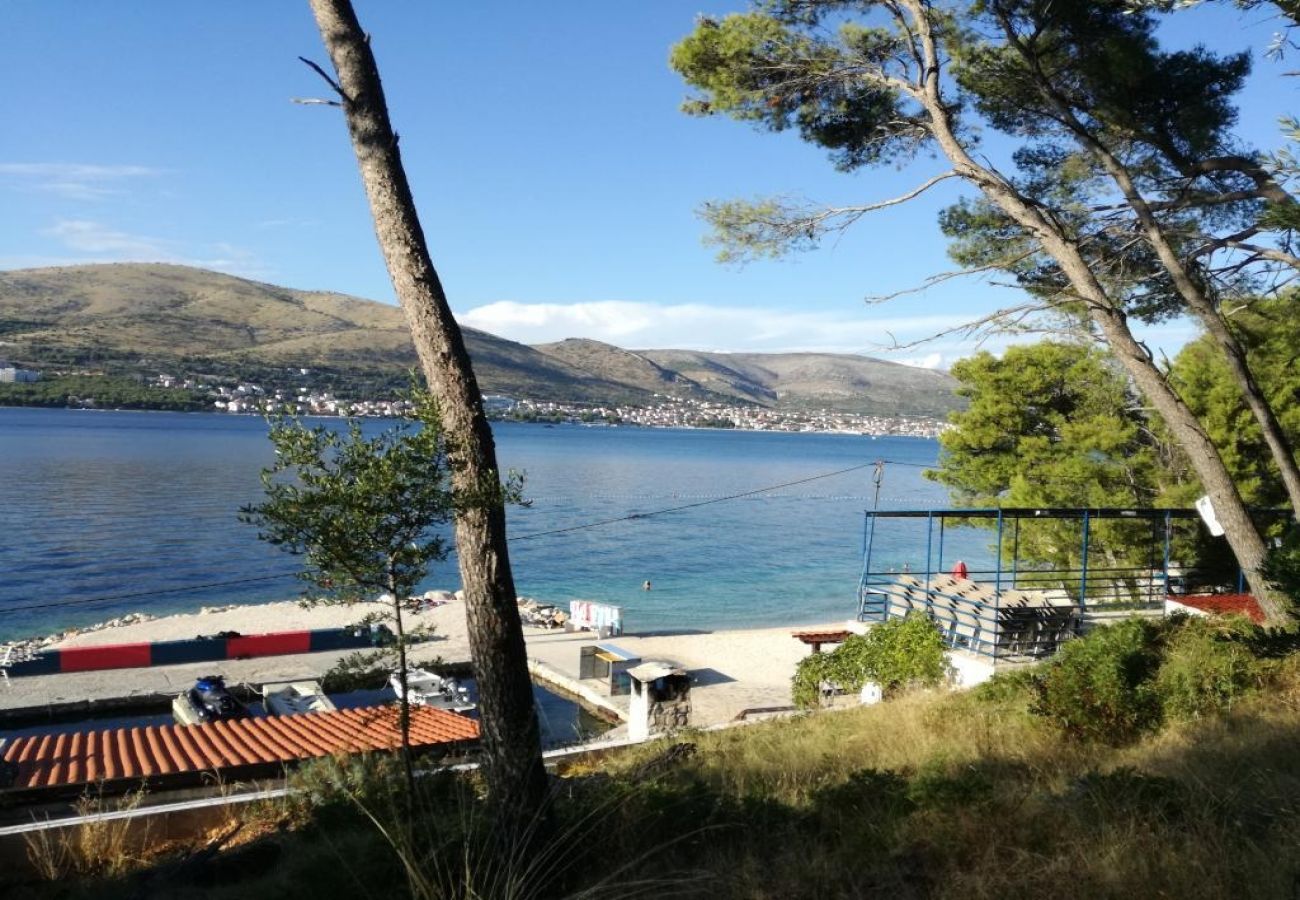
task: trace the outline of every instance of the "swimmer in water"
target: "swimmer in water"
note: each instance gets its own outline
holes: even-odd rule
[[[652,585],[651,581],[647,579],[643,584],[643,590],[648,591],[652,590]]]

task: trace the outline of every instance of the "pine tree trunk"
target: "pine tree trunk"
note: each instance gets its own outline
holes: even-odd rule
[[[527,827],[541,811],[546,789],[538,723],[507,548],[505,510],[500,501],[472,502],[474,498],[497,497],[500,485],[493,438],[464,343],[431,260],[392,129],[375,60],[349,0],[309,0],[339,81],[337,85],[379,241],[397,297],[407,318],[429,388],[436,399],[448,439],[453,488],[462,502],[471,501],[456,514],[455,537],[480,703],[484,772],[492,799],[508,832]]]
[[[974,161],[952,128],[951,110],[942,99],[939,76],[941,65],[929,5],[922,0],[901,0],[912,18],[924,55],[924,75],[915,95],[926,111],[933,136],[960,176],[972,183],[1009,216],[1033,234],[1061,268],[1077,298],[1083,301],[1094,324],[1142,393],[1162,417],[1202,482],[1230,545],[1270,625],[1289,624],[1288,604],[1260,573],[1267,549],[1220,455],[1198,421],[1129,329],[1125,313],[1113,302],[1088,265],[1078,247],[1061,228],[997,172]]]
[[[1135,214],[1140,228],[1189,309],[1201,322],[1221,353],[1247,407],[1256,421],[1277,467],[1295,517],[1300,517],[1300,466],[1297,462],[1295,450],[1254,377],[1244,348],[1211,298],[1179,257],[1162,224],[1134,181],[1124,161],[1080,120],[1066,101],[1058,93],[1026,46],[1016,40],[1009,27],[1007,33],[1010,44],[1019,48],[1022,56],[1038,78],[1040,94],[1056,108],[1061,122],[1075,137],[1076,141],[1098,161],[1110,176]]]

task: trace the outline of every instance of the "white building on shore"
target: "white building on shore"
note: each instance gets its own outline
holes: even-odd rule
[[[0,362],[0,383],[33,383],[40,380],[42,374],[38,371],[23,369],[8,365]]]

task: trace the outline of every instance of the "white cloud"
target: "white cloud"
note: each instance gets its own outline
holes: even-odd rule
[[[460,323],[527,344],[547,343],[570,337],[588,338],[630,349],[686,349],[741,352],[822,352],[866,354],[925,369],[946,369],[955,361],[983,350],[999,355],[1009,346],[1062,336],[1054,333],[999,333],[980,330],[973,335],[960,327],[983,314],[980,309],[886,316],[878,305],[814,311],[694,304],[665,304],[619,301],[580,302],[563,304],[498,301],[457,313]],[[1159,359],[1163,354],[1172,357],[1200,331],[1193,322],[1181,319],[1155,326],[1137,326],[1135,331]]]
[[[67,199],[90,201],[124,193],[123,183],[131,180],[156,176],[161,170],[139,165],[112,165],[69,163],[12,163],[0,163],[0,184],[12,189],[31,190],[52,193]]]
[[[104,256],[114,259],[136,259],[146,261],[164,261],[173,256],[172,242],[158,238],[127,233],[90,220],[61,220],[41,233],[57,239],[69,249],[97,256]]]
[[[913,340],[953,328],[964,321],[960,314],[934,314],[882,317],[865,308],[809,312],[775,310],[766,308],[608,301],[554,304],[501,301],[470,309],[457,316],[462,324],[525,343],[543,343],[570,337],[590,338],[629,348],[673,348],[701,350],[878,353],[896,343]]]
[[[893,361],[906,365],[918,368],[927,369],[937,369],[941,368],[944,358],[942,352],[933,352],[921,357],[899,358],[894,358]]]
[[[58,242],[57,252],[17,255],[0,257],[0,268],[20,268],[122,262],[163,262],[215,270],[239,276],[263,279],[271,278],[274,273],[264,265],[254,252],[226,242],[192,245],[176,240],[127,232],[94,220],[80,219],[62,219],[39,233]]]

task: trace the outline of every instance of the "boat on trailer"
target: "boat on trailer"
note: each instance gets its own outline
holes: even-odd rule
[[[174,719],[181,725],[200,724],[246,718],[250,715],[248,709],[232,695],[225,685],[223,677],[219,675],[200,676],[192,688],[178,695],[174,700],[172,706]]]
[[[290,715],[303,713],[336,711],[337,707],[325,693],[318,681],[305,680],[299,681],[267,683],[262,686],[263,705],[267,712],[276,715]]]
[[[449,676],[442,676],[423,668],[407,668],[407,686],[410,704],[442,709],[458,713],[464,713],[476,709],[476,705],[470,697],[469,690],[456,679]],[[404,695],[399,671],[394,671],[389,680],[390,684],[400,700]]]

